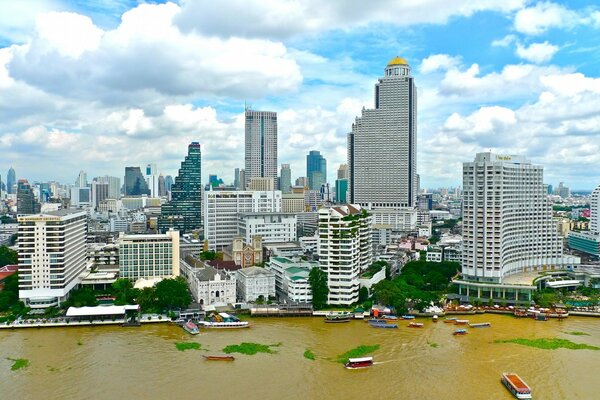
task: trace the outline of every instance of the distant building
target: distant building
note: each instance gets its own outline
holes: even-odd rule
[[[349,173],[348,164],[340,164],[340,165],[337,172],[337,179],[342,180],[340,179],[344,179],[348,180],[349,178]]]
[[[150,192],[149,195],[152,197],[159,197],[159,192],[158,183],[159,177],[156,164],[151,163],[146,165],[145,174],[145,178],[147,186]]]
[[[596,257],[600,257],[600,185],[591,193],[590,200],[590,212],[589,231],[569,232],[568,237],[568,243],[570,248]]]
[[[291,172],[290,165],[288,164],[282,164],[281,167],[279,184],[280,182],[279,190],[281,190],[283,194],[286,194],[291,192]]]
[[[165,232],[171,228],[177,230],[182,234],[201,229],[202,223],[202,195],[201,172],[201,145],[197,142],[192,142],[188,147],[188,154],[182,162],[177,176],[174,183],[171,188],[171,200],[161,206],[161,213],[158,219],[158,228],[159,232]]]
[[[85,211],[61,210],[58,211],[18,217],[19,229],[19,297],[28,306],[32,308],[44,308],[52,306],[58,306],[67,299],[69,293],[80,281],[80,276],[86,269],[87,264],[86,257],[87,215]]]
[[[171,175],[167,175],[165,178],[165,188],[167,192],[170,192],[173,184],[174,183],[173,178]]]
[[[326,159],[321,155],[319,151],[311,150],[306,157],[308,185],[310,190],[319,190],[323,184],[327,182],[327,176]]]
[[[252,178],[260,177],[267,178],[273,178],[276,183],[277,180],[278,152],[277,139],[278,135],[277,128],[277,113],[268,111],[256,111],[246,108],[245,114],[245,188],[249,184]]]
[[[147,184],[145,179],[141,172],[140,167],[125,167],[125,196],[133,196],[150,195],[150,191]]]
[[[271,191],[275,190],[275,180],[272,178],[255,177],[251,178],[248,186],[248,190],[253,191]]]
[[[82,170],[79,174],[76,180],[75,181],[75,186],[78,187],[86,187],[88,184],[87,178],[87,174],[86,172]]]
[[[99,183],[108,183],[108,193],[107,198],[112,199],[120,199],[120,191],[121,181],[119,177],[107,176],[103,176],[101,177],[96,177],[95,180]]]
[[[289,193],[282,195],[282,211],[285,213],[298,213],[306,211],[306,206],[305,201],[304,194],[295,194]]]
[[[237,275],[237,298],[245,302],[253,302],[257,300],[261,297],[266,301],[271,297],[275,297],[276,293],[275,288],[275,274],[271,271],[264,268],[253,266],[254,267],[243,268],[236,271]]]
[[[171,230],[163,234],[120,235],[117,241],[119,248],[119,277],[135,280],[141,278],[166,278],[180,275],[179,232]]]
[[[291,213],[273,212],[253,212],[239,214],[238,225],[238,229],[239,235],[243,237],[246,243],[250,243],[253,236],[261,235],[263,243],[291,242],[297,240],[297,223],[296,214]]]
[[[37,201],[36,201],[33,189],[27,180],[22,179],[17,182],[17,213],[22,215],[31,214],[36,214],[40,212],[41,208],[41,204]]]
[[[109,198],[109,183],[101,183],[93,180],[90,186],[90,191],[91,203],[95,210],[97,209],[100,203],[105,200]]]
[[[90,187],[70,187],[70,203],[71,207],[84,207],[92,205],[92,196]]]
[[[235,168],[234,173],[234,187],[237,189],[235,190],[239,190],[241,189],[240,172],[240,168]]]
[[[14,194],[14,188],[17,182],[16,177],[16,173],[13,167],[11,166],[9,170],[8,169],[6,184],[6,192],[9,194]]]
[[[335,183],[335,192],[336,190],[335,198],[335,202],[343,204],[347,203],[348,181],[347,179],[337,179]]]
[[[562,198],[568,198],[571,196],[571,192],[569,187],[565,186],[563,182],[560,182],[558,187],[555,190],[555,194],[561,197]]]
[[[163,197],[166,196],[167,192],[165,178],[162,174],[160,174],[158,180],[158,195],[159,197]]]
[[[309,186],[308,179],[305,177],[300,177],[295,180],[295,186],[306,188]]]
[[[234,237],[231,246],[228,246],[223,249],[223,261],[233,261],[237,265],[243,268],[262,264],[264,259],[263,254],[263,244],[262,239],[259,235],[252,237],[251,241],[245,241],[242,236],[238,236]]]

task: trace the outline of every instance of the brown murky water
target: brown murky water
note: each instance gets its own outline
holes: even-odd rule
[[[516,371],[533,389],[534,399],[600,399],[600,351],[580,350],[543,350],[512,344],[493,343],[498,339],[559,337],[600,347],[600,319],[570,318],[564,321],[536,322],[528,319],[517,320],[507,316],[479,315],[467,317],[473,322],[491,321],[492,328],[470,329],[468,336],[452,337],[453,325],[425,321],[424,329],[409,329],[405,321],[400,321],[400,329],[374,329],[361,320],[343,324],[325,324],[320,318],[252,319],[253,327],[245,330],[227,331],[211,330],[192,338],[179,327],[164,324],[134,328],[108,327],[0,331],[0,399],[7,399],[293,399],[509,399],[513,398],[498,380],[502,371]],[[277,354],[237,355],[234,362],[206,362],[200,355],[219,352],[225,345],[245,342],[269,344],[281,343]],[[373,354],[376,364],[370,369],[348,371],[332,360],[338,355],[361,344],[380,344],[380,349]],[[177,351],[174,344],[178,341],[197,341],[211,351]],[[9,358],[28,358],[30,367],[12,372]],[[317,361],[306,360],[302,355],[307,348],[317,355]],[[584,331],[591,336],[573,336],[565,332]]]

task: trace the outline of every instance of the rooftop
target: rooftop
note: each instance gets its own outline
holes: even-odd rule
[[[274,274],[273,272],[265,269],[261,267],[253,266],[251,267],[243,268],[239,270],[238,269],[238,273],[242,274],[248,277],[265,276],[273,276]]]
[[[408,63],[404,58],[397,56],[396,56],[388,62],[387,66],[390,67],[390,66],[403,65],[408,65]]]

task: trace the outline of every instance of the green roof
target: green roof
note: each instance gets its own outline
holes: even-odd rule
[[[296,267],[288,267],[290,268],[286,268],[286,272],[287,272],[290,274],[297,274],[303,272],[308,273],[308,271],[306,268]]]
[[[293,263],[293,261],[287,258],[283,257],[273,257],[272,259],[278,262],[283,263]]]

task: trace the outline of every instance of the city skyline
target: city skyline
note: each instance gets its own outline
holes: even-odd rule
[[[0,5],[0,14],[5,17],[0,25],[0,86],[6,94],[0,102],[0,146],[4,153],[3,174],[12,164],[19,176],[28,180],[72,182],[80,169],[92,176],[122,176],[123,167],[156,163],[163,175],[174,175],[188,143],[196,140],[204,146],[204,171],[233,182],[233,169],[242,167],[244,144],[244,101],[256,109],[278,112],[279,149],[277,170],[285,162],[296,172],[305,170],[303,156],[311,149],[319,150],[332,166],[346,162],[345,137],[363,106],[372,104],[372,82],[380,76],[388,59],[398,55],[406,59],[413,69],[419,98],[417,158],[422,187],[460,186],[460,164],[482,151],[528,156],[534,163],[545,166],[547,183],[567,182],[571,188],[592,190],[599,179],[600,150],[593,139],[598,133],[595,105],[600,98],[596,43],[600,33],[600,12],[597,5],[525,1],[445,4],[431,14],[430,4],[407,9],[402,4],[358,5],[350,16],[336,3],[314,16],[310,4],[289,11],[285,2],[272,3],[274,17],[246,28],[226,21],[247,3],[234,2],[227,10],[205,10],[206,3],[192,2],[138,5],[134,2],[107,2],[95,7],[60,1]],[[162,63],[143,71],[135,66],[146,65],[156,53],[165,55]],[[262,13],[267,5],[256,4],[253,12]],[[141,20],[152,22],[153,29],[145,28]],[[178,61],[184,57],[191,61],[183,65]],[[327,181],[335,181],[332,168]]]

